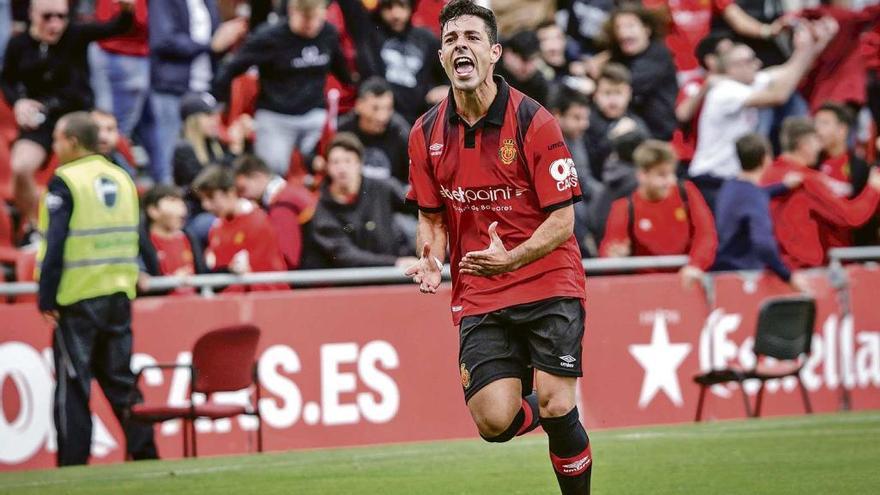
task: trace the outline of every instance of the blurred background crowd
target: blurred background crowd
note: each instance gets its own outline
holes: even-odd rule
[[[52,130],[59,117],[74,110],[90,110],[101,130],[101,152],[134,177],[142,197],[141,257],[144,274],[160,275],[406,265],[412,262],[417,211],[403,202],[408,182],[408,136],[415,119],[450,92],[438,57],[440,0],[0,0],[0,264],[0,280],[30,280],[39,233],[34,228],[40,194],[58,164],[52,153]],[[576,167],[584,199],[576,205],[576,235],[584,258],[688,254],[691,262],[680,272],[687,283],[709,270],[769,269],[799,287],[796,269],[826,264],[830,247],[877,244],[880,176],[873,168],[877,120],[880,116],[880,7],[877,0],[644,0],[483,0],[497,14],[504,51],[495,72],[556,115]]]

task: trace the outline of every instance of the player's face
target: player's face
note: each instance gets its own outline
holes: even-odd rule
[[[498,61],[501,55],[501,44],[492,44],[489,39],[485,22],[480,17],[465,15],[453,19],[444,26],[439,54],[441,63],[452,85],[456,90],[467,91],[474,91],[490,77],[494,66]]]
[[[91,114],[98,127],[99,134],[98,137],[98,151],[106,155],[111,153],[116,149],[119,138],[119,133],[116,119],[112,116],[97,112]]]
[[[589,108],[581,105],[571,105],[565,113],[559,115],[558,118],[561,130],[566,137],[575,138],[582,136],[589,126]]]
[[[594,102],[603,115],[609,119],[617,119],[623,117],[626,113],[628,109],[632,95],[630,85],[623,83],[614,83],[606,79],[600,79],[594,94]]]
[[[394,108],[393,94],[389,92],[381,95],[367,94],[357,99],[355,110],[358,116],[359,126],[362,131],[368,134],[377,135],[385,132],[391,119]]]
[[[614,20],[614,34],[619,47],[622,53],[631,56],[639,54],[646,50],[650,42],[651,30],[641,20],[637,15],[629,13],[617,15]]]
[[[814,118],[814,123],[817,134],[822,143],[823,148],[827,149],[841,144],[846,142],[848,131],[847,127],[838,121],[834,113],[827,111],[819,111]]]
[[[68,26],[69,12],[68,6],[66,0],[37,0],[31,3],[30,11],[31,31],[39,41],[49,44],[56,44]]]
[[[641,188],[645,196],[648,200],[655,201],[665,199],[669,194],[677,180],[676,173],[676,164],[672,162],[668,162],[656,166],[647,171],[638,170],[637,177]]]

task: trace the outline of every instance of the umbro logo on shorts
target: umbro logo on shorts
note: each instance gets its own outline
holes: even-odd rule
[[[560,356],[561,361],[560,366],[568,368],[574,368],[574,364],[573,364],[576,360],[577,359],[570,355]]]

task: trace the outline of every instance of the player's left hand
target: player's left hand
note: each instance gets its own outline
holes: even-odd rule
[[[490,244],[487,249],[480,251],[475,251],[465,254],[459,265],[460,269],[460,273],[468,275],[482,276],[486,277],[508,272],[515,270],[517,261],[504,246],[501,239],[496,232],[497,226],[497,222],[493,222],[488,229],[490,240]]]

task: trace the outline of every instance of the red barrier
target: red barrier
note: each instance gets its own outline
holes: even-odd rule
[[[265,448],[272,450],[472,437],[476,434],[463,402],[457,367],[457,333],[448,314],[448,288],[436,296],[422,296],[410,286],[295,291],[282,294],[228,295],[206,300],[197,297],[141,299],[135,305],[135,368],[151,362],[188,362],[191,345],[205,330],[235,322],[253,322],[263,330],[259,353],[259,371],[265,397],[260,405],[266,425]],[[588,279],[587,327],[580,401],[588,428],[598,428],[691,421],[698,393],[691,376],[712,365],[749,362],[755,315],[760,299],[788,290],[775,279],[744,280],[732,274],[715,278],[716,305],[710,308],[700,289],[683,290],[674,273],[625,277],[597,277]],[[0,342],[0,384],[3,393],[0,420],[0,470],[52,467],[55,446],[51,415],[52,372],[49,328],[30,305],[0,306],[0,321],[6,322]],[[840,323],[837,297],[820,273],[811,279],[820,306],[813,355],[804,374],[817,411],[832,411],[838,407],[842,368],[851,377],[853,406],[857,408],[880,408],[880,331],[880,315],[872,305],[870,287],[880,287],[880,272],[853,268],[853,316]],[[210,455],[253,451],[255,424],[251,418],[198,422],[200,455]],[[97,387],[93,389],[94,418],[93,463],[117,462],[123,459],[122,434]],[[186,399],[187,376],[183,374],[146,374],[141,386],[148,399],[182,405]],[[765,398],[765,415],[800,413],[800,398],[790,392],[792,383],[772,383]],[[707,404],[709,417],[743,417],[737,388],[715,387]],[[180,424],[171,421],[156,429],[161,454],[167,458],[181,455]],[[243,398],[229,393],[220,399],[233,402]]]

